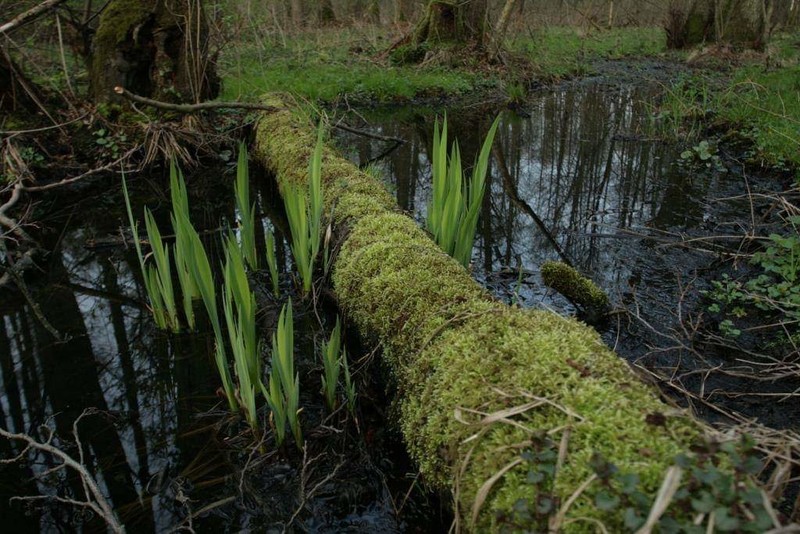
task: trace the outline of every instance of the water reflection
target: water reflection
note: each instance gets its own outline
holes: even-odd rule
[[[620,254],[620,247],[612,242],[625,241],[625,234],[696,225],[703,220],[702,202],[713,176],[700,174],[691,179],[675,169],[675,148],[650,136],[654,90],[641,86],[614,86],[592,83],[551,91],[531,101],[525,117],[504,111],[487,180],[489,190],[472,260],[491,286],[491,278],[508,271],[532,274],[545,259],[561,259],[594,276],[600,284],[610,290],[633,275],[631,258]],[[429,151],[432,122],[430,113],[401,121],[370,117],[384,134],[409,140],[381,163],[401,207],[423,221],[430,196],[430,172]],[[476,154],[491,121],[489,113],[482,111],[473,116],[468,112],[449,115],[450,131],[459,139],[463,154]],[[380,142],[345,135],[343,145],[357,145],[350,157],[361,164],[380,149]],[[540,302],[544,294],[530,285],[526,299]]]
[[[213,360],[213,336],[201,333],[167,335],[156,330],[148,311],[137,258],[120,237],[126,222],[120,204],[104,199],[60,199],[57,206],[71,206],[46,223],[56,231],[43,234],[42,243],[51,249],[46,276],[29,284],[35,308],[23,301],[0,300],[0,426],[10,431],[31,434],[42,441],[49,434],[42,424],[56,431],[55,444],[77,458],[72,429],[76,421],[88,469],[129,532],[168,532],[183,528],[212,531],[282,529],[291,520],[298,531],[337,532],[398,532],[403,520],[410,530],[439,532],[450,522],[446,512],[431,510],[436,502],[405,473],[413,470],[398,438],[385,428],[385,385],[373,385],[363,363],[355,363],[361,351],[355,342],[348,346],[361,401],[356,425],[343,409],[332,415],[323,405],[319,389],[320,366],[315,350],[321,338],[321,322],[332,328],[333,320],[321,298],[310,310],[299,306],[295,313],[296,354],[307,439],[304,451],[274,450],[270,436],[260,449],[246,426],[223,409],[215,392],[220,383]],[[64,471],[41,477],[57,464],[48,455],[25,453],[25,462],[0,467],[0,517],[12,521],[16,531],[104,531],[104,526],[72,507],[48,504],[28,517],[23,503],[8,503],[10,497],[21,495],[83,496],[80,480]],[[235,217],[232,190],[215,172],[210,181],[189,182],[192,219],[205,242],[213,268],[220,269],[220,236],[231,227]],[[274,230],[284,298],[291,294],[291,256],[284,238],[285,221],[274,183],[254,177],[253,189],[262,223]],[[140,179],[129,184],[136,214],[145,205],[162,207],[153,213],[162,230],[169,227],[165,190]],[[257,318],[267,341],[281,305],[272,297],[266,272],[254,273],[259,311]],[[11,458],[23,451],[19,445],[0,438],[0,458]],[[265,257],[263,227],[257,227],[259,254]],[[401,498],[407,502],[401,520],[394,505]]]
[[[702,396],[711,391],[763,391],[774,386],[738,377],[692,373],[698,369],[736,365],[728,350],[706,350],[702,359],[682,347],[677,336],[685,335],[680,318],[688,310],[702,310],[701,291],[709,288],[709,263],[717,258],[695,248],[676,246],[685,238],[730,234],[730,226],[752,209],[741,196],[746,172],[736,163],[728,175],[718,168],[692,167],[682,160],[678,147],[653,136],[653,114],[661,88],[639,82],[635,85],[609,84],[601,80],[590,80],[538,94],[527,106],[525,117],[504,110],[487,179],[488,188],[473,252],[473,275],[501,299],[530,307],[544,307],[568,314],[576,313],[567,301],[545,289],[537,272],[544,260],[564,260],[593,278],[611,297],[614,304],[631,312],[599,327],[607,343],[625,357],[672,374],[686,372],[685,388]],[[430,196],[430,150],[435,112],[414,110],[409,114],[367,115],[380,134],[408,139],[406,143],[381,161],[382,171],[400,206],[422,222]],[[491,109],[448,111],[449,131],[459,139],[465,161],[476,154],[493,117]],[[775,427],[792,426],[788,399],[769,406],[750,395],[726,401],[726,406]],[[371,155],[379,152],[384,143],[341,133],[341,147],[358,147],[345,153],[360,165]],[[793,391],[797,386],[781,384],[781,391]]]
[[[179,523],[185,512],[171,493],[153,481],[175,478],[196,455],[205,438],[187,439],[181,436],[197,428],[196,414],[208,410],[215,402],[213,395],[216,381],[208,360],[208,349],[205,337],[175,338],[172,343],[154,329],[148,311],[144,308],[137,261],[121,247],[112,247],[105,251],[92,246],[94,236],[115,235],[120,218],[100,216],[99,220],[81,220],[82,227],[64,229],[55,252],[48,257],[48,284],[31,292],[38,309],[7,301],[3,307],[0,337],[0,420],[7,431],[30,434],[43,441],[47,436],[46,426],[56,431],[58,445],[77,457],[72,425],[88,406],[99,412],[81,418],[77,427],[88,467],[130,530],[164,531]],[[82,521],[75,509],[45,506],[39,519],[21,516],[24,506],[7,502],[10,496],[25,494],[53,495],[58,490],[80,499],[83,493],[78,480],[60,469],[57,477],[35,478],[56,465],[48,455],[28,453],[28,463],[13,468],[24,472],[15,484],[4,467],[0,499],[0,516],[14,518],[15,531],[72,530]],[[2,440],[4,458],[21,453],[19,444]],[[46,320],[63,338],[57,340],[44,325]]]

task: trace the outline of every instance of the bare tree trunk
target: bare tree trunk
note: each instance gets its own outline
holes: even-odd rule
[[[304,23],[303,9],[302,0],[291,0],[291,14],[292,24],[296,30],[303,27]]]
[[[208,53],[208,27],[201,0],[112,0],[101,16],[93,42],[93,49],[90,61],[90,90],[96,102],[104,102],[115,98],[114,87],[121,86],[141,95],[169,101],[187,101],[198,102],[215,96],[219,88],[214,62]]]
[[[493,39],[498,42],[503,40],[509,24],[511,14],[518,0],[506,0],[502,11],[495,25]]]

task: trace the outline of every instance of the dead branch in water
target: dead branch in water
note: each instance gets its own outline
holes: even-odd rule
[[[65,468],[69,468],[76,472],[80,478],[85,500],[81,500],[54,495],[22,496],[12,497],[12,500],[17,500],[29,502],[38,501],[48,501],[61,503],[90,510],[104,520],[111,531],[118,534],[122,534],[126,531],[116,517],[109,503],[85,465],[83,446],[78,435],[78,424],[83,417],[96,413],[95,409],[87,409],[73,422],[73,431],[75,442],[79,452],[79,456],[77,460],[53,444],[54,433],[49,427],[42,427],[47,434],[45,441],[41,442],[27,434],[9,432],[0,427],[0,436],[12,441],[21,442],[25,446],[14,458],[0,459],[0,464],[9,464],[23,461],[28,453],[32,451],[44,452],[62,463],[45,471],[41,476],[46,476]]]

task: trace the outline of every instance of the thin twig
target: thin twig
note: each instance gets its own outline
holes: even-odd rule
[[[354,128],[342,123],[333,123],[332,126],[338,129],[361,136],[383,141],[403,144],[407,142],[405,139],[391,136],[385,136]]]
[[[115,160],[103,166],[93,169],[74,177],[61,180],[61,181],[40,186],[22,186],[22,189],[27,192],[39,192],[57,188],[74,183],[93,175],[108,171],[128,159],[129,157],[140,149],[139,144]]]

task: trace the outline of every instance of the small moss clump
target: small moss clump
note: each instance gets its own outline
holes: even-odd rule
[[[582,275],[574,268],[562,262],[548,261],[541,265],[541,273],[544,284],[560,293],[572,302],[587,311],[602,312],[606,311],[609,306],[609,299],[606,293],[601,289],[590,279]]]
[[[328,150],[324,156],[323,173],[329,210],[334,206],[335,228],[347,230],[335,261],[332,279],[339,305],[365,336],[379,343],[397,382],[400,425],[409,450],[429,484],[454,491],[457,518],[466,531],[503,531],[520,504],[536,498],[521,452],[544,439],[559,444],[564,461],[551,475],[548,490],[555,502],[564,503],[581,487],[563,518],[564,531],[585,531],[600,523],[609,531],[621,531],[625,525],[623,511],[596,504],[604,499],[602,483],[593,484],[597,456],[641,478],[641,493],[652,502],[673,459],[701,439],[702,426],[682,412],[667,407],[591,329],[577,321],[547,312],[511,308],[493,299],[457,262],[442,252],[413,220],[397,212],[393,201],[382,185]],[[304,178],[314,138],[313,129],[288,110],[265,114],[258,127],[255,155],[276,173],[280,186]],[[569,279],[591,304],[608,306],[608,298],[592,284],[573,273]],[[286,101],[270,97],[269,102],[283,108]],[[564,271],[556,264],[542,271]]]

